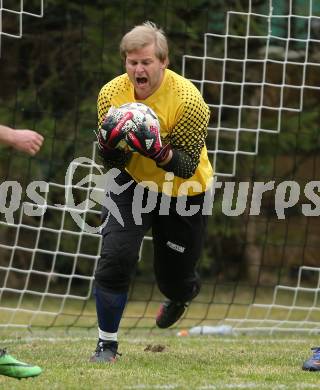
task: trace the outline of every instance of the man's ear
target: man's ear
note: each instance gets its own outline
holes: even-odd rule
[[[167,59],[163,61],[161,67],[161,69],[166,69],[169,64],[169,60]]]

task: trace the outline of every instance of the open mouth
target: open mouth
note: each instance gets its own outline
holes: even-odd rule
[[[146,77],[136,77],[136,81],[139,86],[142,86],[146,84],[148,80],[147,79]]]

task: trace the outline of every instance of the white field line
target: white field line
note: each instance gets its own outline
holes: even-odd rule
[[[1,343],[15,343],[39,341],[44,341],[53,343],[58,342],[65,342],[67,341],[74,342],[86,340],[89,341],[95,340],[98,338],[94,336],[88,336],[84,337],[80,336],[52,337],[41,337],[33,336],[21,337],[20,335],[15,338],[10,338],[2,339],[0,336]],[[270,337],[266,337],[265,339],[255,338],[250,338],[250,343],[263,344],[285,344],[289,343],[304,344],[307,340],[303,338],[296,339],[292,338],[282,339],[284,338],[277,338],[273,339]],[[215,336],[207,336],[192,336],[192,340],[197,338],[206,340],[209,338],[213,337],[214,340],[219,340],[219,343],[234,343],[240,340],[238,337],[230,338],[226,338],[223,336],[219,337]],[[123,337],[119,336],[119,340],[126,342],[130,344],[135,344],[143,342],[149,342],[153,339],[152,334],[150,337],[131,338],[127,336]],[[162,339],[157,335],[154,339],[154,341]]]
[[[319,388],[319,384],[301,383],[297,384],[292,388],[292,384],[288,385],[282,384],[265,384],[250,382],[245,382],[247,383],[229,384],[224,383],[218,384],[209,384],[202,386],[197,387],[197,390],[211,390],[234,389],[261,389],[284,390],[291,390],[312,389]],[[181,389],[181,384],[156,384],[152,385],[148,384],[138,384],[136,385],[125,386],[124,389],[128,390],[151,389],[149,390],[155,389],[153,390]]]
[[[1,343],[18,343],[45,341],[50,343],[63,342],[76,342],[85,340],[90,341],[96,341],[98,336],[97,334],[97,336],[75,337],[65,336],[67,337],[44,337],[30,336],[24,337],[18,336],[15,338],[10,338],[2,339],[0,336]],[[131,339],[126,337],[120,337],[121,340],[132,344],[136,344],[142,342],[150,342],[150,338],[135,338]]]

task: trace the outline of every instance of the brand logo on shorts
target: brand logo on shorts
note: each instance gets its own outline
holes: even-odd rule
[[[184,253],[185,249],[185,247],[181,246],[170,241],[167,241],[166,245],[170,248],[178,252],[183,253]]]

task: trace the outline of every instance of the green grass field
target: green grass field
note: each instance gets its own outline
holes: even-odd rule
[[[304,389],[320,389],[320,373],[303,372],[301,368],[302,362],[311,354],[310,347],[320,345],[320,336],[310,336],[305,333],[278,333],[272,336],[241,334],[233,336],[201,336],[177,337],[176,332],[199,324],[216,325],[228,316],[235,319],[244,318],[253,294],[252,290],[238,286],[236,291],[229,286],[215,286],[214,296],[208,284],[190,306],[183,319],[177,323],[177,329],[163,331],[155,328],[154,319],[162,297],[152,289],[152,295],[141,286],[136,286],[122,322],[119,339],[121,356],[115,364],[95,364],[87,362],[95,349],[97,324],[94,301],[78,302],[71,299],[65,303],[60,312],[61,303],[47,297],[40,311],[35,310],[39,307],[37,299],[25,297],[17,309],[17,301],[7,296],[0,310],[0,336],[0,348],[7,347],[9,353],[21,360],[40,365],[44,371],[39,377],[20,381],[0,375],[0,390],[73,389],[121,390],[138,389],[200,389],[277,389],[281,390]],[[287,291],[277,298],[280,308],[266,309],[252,308],[249,318],[257,320],[269,319],[301,321],[303,329],[312,331],[305,319],[318,323],[318,313],[292,309],[292,293]],[[255,291],[255,302],[271,304],[273,288]],[[308,309],[314,302],[311,297],[300,294],[295,303]],[[165,347],[162,352],[145,351],[148,345]],[[32,333],[26,333],[32,323]],[[6,324],[17,325],[7,329]],[[262,324],[272,326],[268,322]]]
[[[320,373],[304,372],[301,368],[302,362],[310,353],[310,347],[320,344],[319,337],[302,335],[252,336],[206,336],[178,337],[172,334],[156,335],[144,333],[120,336],[120,351],[122,355],[115,364],[100,364],[89,363],[88,359],[93,351],[96,341],[94,337],[78,334],[59,337],[50,332],[38,338],[0,339],[1,346],[6,347],[11,354],[22,360],[40,365],[45,370],[39,377],[20,380],[0,376],[0,389],[10,390],[29,389],[107,389],[212,389],[320,389]],[[160,344],[165,348],[162,352],[145,351],[148,345],[156,346]]]

